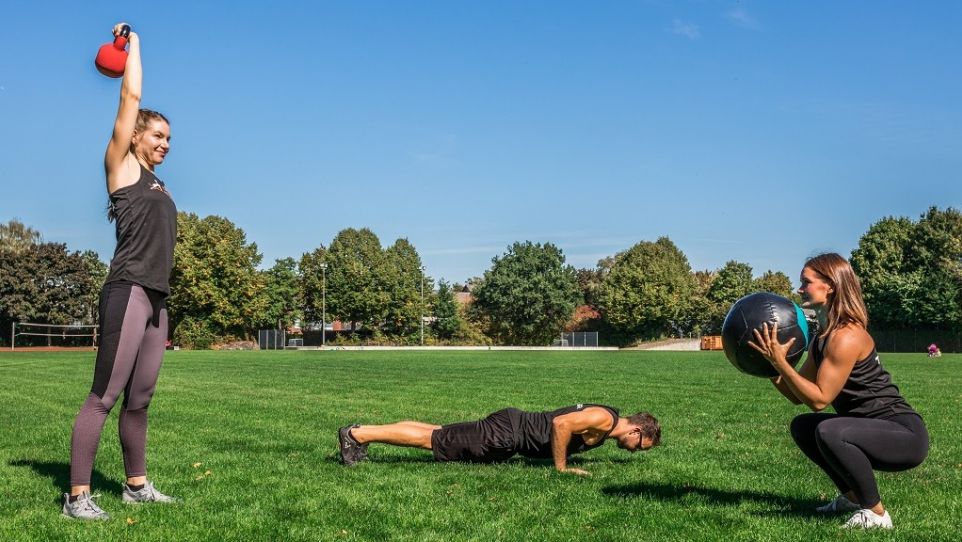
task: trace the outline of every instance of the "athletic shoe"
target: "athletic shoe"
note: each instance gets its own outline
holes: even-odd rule
[[[126,483],[123,486],[122,501],[127,504],[131,504],[149,502],[168,503],[177,502],[176,498],[160,493],[148,479],[140,490],[133,491]]]
[[[64,503],[62,511],[64,516],[75,519],[94,520],[105,520],[109,519],[109,515],[93,502],[93,497],[87,492],[83,492],[74,502],[70,502],[69,494],[64,493]]]
[[[879,515],[868,509],[860,509],[841,527],[846,528],[872,528],[893,529],[893,524],[891,518],[887,510],[883,515]]]
[[[844,494],[841,494],[832,501],[816,508],[816,512],[824,514],[828,514],[854,512],[861,509],[860,505],[849,500]]]
[[[346,426],[339,429],[338,434],[341,460],[344,465],[350,466],[354,465],[367,457],[367,445],[358,443],[351,433],[351,429],[359,427],[359,425],[355,424],[354,425]]]

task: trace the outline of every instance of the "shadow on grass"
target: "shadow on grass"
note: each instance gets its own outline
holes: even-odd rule
[[[367,457],[362,463],[376,463],[400,465],[407,464],[439,463],[434,458],[430,450],[422,450],[423,453],[416,455],[405,455],[386,453],[376,453]],[[456,463],[464,465],[503,465],[518,464],[534,468],[554,468],[554,461],[550,459],[543,459],[515,456],[501,461],[486,462],[462,461],[450,461]],[[636,462],[630,457],[606,458],[576,457],[568,458],[568,465],[583,465],[588,466],[602,464],[627,464]],[[323,462],[341,464],[341,458],[339,454],[335,453],[325,457]],[[447,463],[445,460],[440,463]]]
[[[425,455],[375,455],[369,456],[365,463],[400,464],[447,463],[436,461],[428,451]],[[454,461],[450,463],[470,465],[504,465],[517,464],[533,468],[554,468],[553,460],[518,457],[514,457],[505,460],[489,462]],[[614,463],[618,464],[631,462],[630,458],[612,459],[599,459],[569,458],[569,465],[587,465],[607,463]],[[341,464],[340,457],[336,455],[326,457],[326,462]]]
[[[636,463],[638,462],[630,457],[607,458],[593,457],[570,456],[567,461],[568,466],[581,465],[586,466],[610,464],[617,465],[622,465]],[[515,457],[509,461],[525,464],[531,466],[554,467],[553,459],[543,459],[535,458]]]
[[[411,464],[434,463],[436,462],[429,452],[427,455],[419,456],[382,455],[373,455],[362,461],[361,464],[365,464],[369,463],[376,464]],[[341,458],[337,455],[327,456],[325,462],[341,465]]]
[[[381,464],[413,464],[436,463],[432,455],[429,454],[421,456],[408,456],[386,455],[375,455],[368,458],[365,462]]]
[[[60,491],[65,492],[69,491],[70,483],[70,467],[69,463],[58,462],[38,461],[26,459],[9,460],[8,464],[13,467],[29,467],[38,475],[51,478],[54,486]],[[122,485],[116,481],[107,478],[94,469],[91,478],[92,492],[100,491],[119,494],[123,491]],[[59,493],[54,501],[60,505],[62,497]]]
[[[639,482],[634,484],[610,486],[602,488],[602,494],[611,497],[657,499],[667,501],[683,500],[693,498],[712,505],[725,506],[738,506],[746,503],[762,505],[766,508],[755,513],[759,515],[770,516],[791,516],[805,518],[821,518],[825,516],[815,512],[814,508],[823,503],[813,500],[786,496],[773,493],[744,490],[737,491],[688,485],[677,486],[660,483]]]

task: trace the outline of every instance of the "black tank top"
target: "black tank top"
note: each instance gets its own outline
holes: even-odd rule
[[[518,447],[517,451],[520,455],[531,458],[552,458],[551,442],[552,422],[556,417],[583,410],[589,407],[598,407],[606,409],[612,416],[614,422],[612,428],[617,424],[619,417],[619,411],[612,407],[596,404],[577,404],[552,411],[538,412],[530,412],[520,411]],[[572,435],[567,451],[568,456],[602,446],[611,429],[593,445],[586,444],[582,435],[576,434]]]
[[[169,278],[173,263],[173,255],[176,239],[177,213],[175,205],[163,182],[141,165],[141,175],[137,182],[114,191],[110,196],[111,211],[116,221],[116,247],[106,282],[127,281],[169,295]]]
[[[906,413],[918,414],[901,395],[899,389],[891,380],[890,374],[882,367],[877,351],[874,347],[867,357],[855,363],[852,371],[838,395],[832,402],[832,406],[838,414],[852,416],[883,419]],[[816,369],[820,366],[824,358],[824,348],[828,338],[823,341],[816,341],[813,349],[813,353]]]

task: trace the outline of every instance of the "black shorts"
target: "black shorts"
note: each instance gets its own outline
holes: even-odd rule
[[[437,461],[459,461],[487,463],[507,460],[517,453],[517,437],[520,426],[520,409],[508,408],[493,413],[481,420],[472,422],[464,422],[445,425],[433,432],[431,438],[433,455]]]

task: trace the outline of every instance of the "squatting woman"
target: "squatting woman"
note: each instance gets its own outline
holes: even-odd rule
[[[853,513],[845,527],[892,528],[892,519],[881,499],[874,471],[900,471],[910,469],[922,463],[928,453],[929,437],[922,418],[903,397],[880,362],[874,341],[867,331],[868,318],[858,279],[848,261],[836,253],[818,255],[806,262],[801,274],[799,292],[804,306],[815,310],[821,330],[813,342],[805,362],[798,372],[785,360],[790,342],[779,345],[775,328],[756,331],[752,346],[762,353],[780,374],[771,380],[776,388],[793,403],[806,405],[815,412],[797,416],[791,423],[791,434],[802,452],[826,473],[839,490],[839,497],[816,509],[823,513]],[[820,412],[831,404],[836,413]]]

